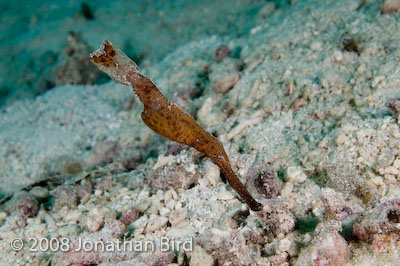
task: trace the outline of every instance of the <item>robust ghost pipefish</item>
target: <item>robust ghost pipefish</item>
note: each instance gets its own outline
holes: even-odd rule
[[[120,50],[116,48],[109,42],[105,40],[99,49],[90,54],[90,59],[99,69],[107,74],[113,79],[123,84],[132,86],[134,91],[144,105],[144,109],[141,115],[142,119],[146,125],[158,134],[176,142],[188,145],[203,153],[219,166],[222,172],[232,187],[248,205],[252,211],[259,211],[262,205],[255,200],[248,191],[232,170],[228,157],[222,145],[217,139],[196,123],[193,117],[187,113],[175,103],[170,103],[167,99],[158,89],[150,79],[140,74],[137,65],[126,55]]]

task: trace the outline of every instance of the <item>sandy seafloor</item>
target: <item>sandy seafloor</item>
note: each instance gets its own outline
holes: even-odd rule
[[[30,24],[29,34],[16,33],[2,46],[1,57],[10,49],[11,56],[1,70],[2,88],[12,88],[0,110],[0,265],[335,265],[400,265],[400,137],[399,124],[400,96],[400,13],[381,14],[381,1],[343,0],[286,2],[236,1],[234,6],[223,0],[226,13],[219,13],[209,2],[194,2],[188,15],[193,23],[185,23],[185,7],[176,5],[181,19],[179,26],[167,15],[176,13],[168,9],[154,14],[144,1],[141,8],[151,26],[142,26],[142,31],[129,24],[124,26],[130,5],[116,2],[113,14],[100,6],[93,9],[95,18],[80,31],[74,24],[83,19],[80,14],[66,20],[49,12],[48,17],[40,18],[50,9],[65,8],[67,14],[72,11],[65,6],[49,5],[34,16],[26,17]],[[265,205],[260,212],[249,211],[247,206],[221,177],[218,167],[192,148],[176,144],[153,133],[140,119],[142,104],[129,87],[108,80],[103,76],[97,81],[97,69],[74,72],[74,68],[86,64],[85,54],[99,47],[102,39],[107,39],[132,54],[141,54],[141,74],[150,77],[164,94],[194,116],[196,120],[223,143],[235,171],[254,197]],[[101,251],[29,251],[35,241],[29,239],[67,240],[75,248],[79,239],[108,243],[126,240],[138,243],[162,238],[178,240],[193,239],[193,251],[161,251],[157,243],[154,252]],[[24,61],[27,54],[34,53],[34,61],[46,65],[46,50],[63,55],[51,70]],[[66,46],[67,33],[71,28],[80,33],[84,41]],[[18,22],[16,17],[2,14],[2,28]],[[10,244],[17,237],[26,243],[20,251],[13,250]],[[42,76],[55,83],[36,90]],[[203,24],[207,11],[218,22]],[[160,17],[169,18],[154,27],[148,17],[163,21]],[[222,44],[226,47],[217,58],[214,54]],[[57,24],[49,23],[47,36],[43,27],[47,19]],[[163,45],[150,43],[156,34]],[[221,24],[227,14],[232,16],[229,24]],[[92,76],[92,81],[85,82],[85,75]],[[36,71],[21,72],[30,66]]]

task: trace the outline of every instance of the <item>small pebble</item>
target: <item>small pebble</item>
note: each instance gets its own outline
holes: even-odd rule
[[[160,230],[164,225],[166,225],[169,219],[165,217],[158,217],[148,222],[147,227],[146,225],[145,232],[148,233],[149,233]]]
[[[399,170],[397,169],[393,166],[388,166],[390,167],[385,168],[385,174],[397,175],[399,174]]]
[[[206,172],[205,176],[211,184],[212,186],[216,186],[220,179],[220,171],[218,167],[214,164],[208,161],[206,161],[205,168]]]
[[[77,223],[77,222],[81,216],[82,214],[83,213],[79,210],[72,210],[70,211],[69,211],[67,215],[66,215],[64,220],[68,223],[73,224]]]
[[[390,109],[393,114],[393,115],[397,116],[400,112],[400,98],[394,98],[388,101],[387,105]]]
[[[135,208],[129,208],[129,209],[125,211],[122,215],[120,219],[120,221],[126,225],[128,225],[137,220],[140,216],[140,212]]]
[[[288,239],[283,239],[281,240],[280,240],[278,244],[276,249],[278,254],[279,253],[280,253],[288,251],[290,249],[292,242]]]
[[[314,51],[318,50],[322,47],[322,43],[318,41],[314,41],[312,44],[311,42],[310,49]]]
[[[307,180],[307,176],[306,175],[303,171],[301,167],[297,166],[291,166],[287,168],[287,175],[288,181],[293,182],[291,183],[296,183],[300,184],[305,182]]]
[[[39,210],[39,205],[35,198],[28,196],[26,196],[21,198],[19,203],[18,208],[25,217],[35,217],[37,214]]]
[[[34,186],[28,193],[37,199],[41,200],[42,199],[46,199],[49,195],[48,189],[43,187],[38,186]]]
[[[163,207],[160,209],[160,214],[161,216],[165,216],[166,214],[170,213],[170,209]]]
[[[274,173],[266,171],[264,171],[259,174],[254,180],[254,185],[256,189],[263,197],[268,198],[273,198],[278,196],[282,186],[282,182],[281,181]]]
[[[381,11],[383,14],[387,14],[396,12],[400,11],[400,0],[385,0],[381,6]]]
[[[333,57],[336,62],[341,62],[343,58],[343,56],[342,52],[338,51],[336,51],[333,53]]]
[[[8,216],[9,215],[5,212],[0,212],[0,224],[4,222],[4,221]]]
[[[118,220],[114,220],[112,221],[106,222],[102,231],[102,232],[106,237],[117,238],[121,237],[125,232],[126,228],[125,224]]]
[[[229,200],[234,198],[234,196],[231,192],[227,191],[223,191],[219,193],[218,198],[218,199],[223,200]]]
[[[218,47],[215,53],[214,61],[218,63],[222,62],[225,58],[230,56],[231,55],[231,51],[228,46],[227,46],[223,44]]]
[[[227,77],[225,77],[214,82],[212,84],[213,89],[217,92],[220,93],[224,94],[225,93],[234,87],[239,80],[240,78],[239,74],[235,73]]]
[[[132,223],[132,226],[136,229],[144,228],[146,225],[148,221],[148,219],[147,215],[144,215],[142,216],[138,219]]]
[[[194,248],[193,252],[190,253],[190,265],[193,266],[211,266],[215,265],[214,260],[214,258],[209,254],[201,247],[198,245],[197,244]]]
[[[351,254],[348,244],[342,236],[336,232],[323,232],[316,236],[312,248],[312,253],[311,255],[312,265],[319,266],[325,266],[344,265],[350,260]]]
[[[87,219],[87,228],[89,232],[97,232],[101,227],[104,223],[104,214],[102,210],[98,208],[93,208],[89,213]]]

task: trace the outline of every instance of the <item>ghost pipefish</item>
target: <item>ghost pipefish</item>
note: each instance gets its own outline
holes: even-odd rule
[[[259,211],[262,205],[254,199],[232,170],[228,157],[222,145],[217,139],[196,123],[193,117],[187,113],[176,104],[169,102],[150,79],[140,74],[138,66],[126,55],[120,50],[116,48],[109,42],[104,40],[99,49],[90,54],[90,59],[99,69],[107,74],[113,79],[123,84],[132,86],[134,91],[144,105],[144,109],[141,115],[142,119],[146,125],[158,134],[176,142],[188,145],[203,153],[219,166],[222,172],[232,187],[248,205],[252,211]]]

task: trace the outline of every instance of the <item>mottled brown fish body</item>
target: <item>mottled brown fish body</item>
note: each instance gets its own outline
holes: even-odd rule
[[[261,209],[262,205],[256,201],[250,194],[234,173],[232,169],[227,155],[221,143],[213,136],[198,125],[192,116],[187,113],[177,105],[168,101],[162,94],[150,79],[138,73],[139,69],[134,62],[130,59],[121,51],[115,48],[108,41],[104,41],[100,49],[92,53],[90,56],[91,61],[101,70],[108,74],[113,79],[123,84],[131,84],[135,93],[136,93],[144,105],[144,109],[142,113],[142,119],[146,125],[158,134],[171,140],[191,146],[197,150],[206,154],[214,163],[218,165],[230,184],[238,193],[241,197],[249,206],[252,210],[257,211]]]

